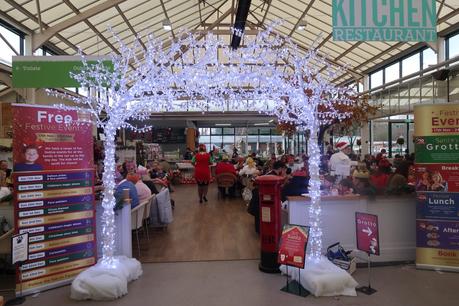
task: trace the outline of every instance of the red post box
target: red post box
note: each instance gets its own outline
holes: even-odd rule
[[[257,178],[256,181],[259,187],[259,198],[260,220],[261,255],[259,269],[264,272],[271,273],[279,273],[279,265],[277,261],[278,245],[282,230],[281,226],[281,185],[284,179],[281,177],[273,175],[265,175]]]

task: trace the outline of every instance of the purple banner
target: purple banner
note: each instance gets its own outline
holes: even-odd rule
[[[459,222],[440,221],[428,220],[417,220],[417,247],[426,248],[448,249],[453,250],[459,250]]]
[[[46,225],[35,227],[28,228],[20,230],[20,233],[27,232],[29,232],[29,234],[33,234],[37,233],[59,231],[64,230],[77,229],[75,228],[85,227],[89,226],[93,224],[93,219],[91,218],[89,219],[85,219],[66,222],[55,224]]]
[[[45,200],[39,200],[35,201],[19,202],[18,204],[18,208],[21,209],[28,209],[38,207],[44,207],[58,205],[64,205],[82,203],[93,203],[93,196],[91,195],[82,195],[78,196],[68,197],[55,199]]]
[[[459,193],[440,193],[428,192],[424,193],[418,192],[416,197],[417,201],[417,219],[439,219],[444,220],[459,221]]]
[[[33,260],[42,258],[46,258],[65,255],[77,252],[84,251],[93,252],[94,246],[94,242],[84,242],[86,243],[82,243],[64,247],[46,251],[29,254],[29,260]]]
[[[84,172],[75,172],[69,173],[49,174],[45,174],[44,176],[44,180],[47,181],[51,181],[55,182],[55,181],[76,180],[82,180],[80,179],[87,180],[91,180],[95,177],[92,171],[86,171]]]

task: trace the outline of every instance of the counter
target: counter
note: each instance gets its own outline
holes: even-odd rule
[[[356,249],[355,217],[355,212],[363,212],[378,215],[379,227],[380,251],[381,255],[372,257],[373,261],[380,262],[403,261],[415,261],[416,239],[416,201],[414,196],[380,196],[373,200],[363,196],[353,195],[347,196],[322,196],[321,200],[322,214],[323,246],[323,253],[325,253],[327,246],[339,241],[346,250]],[[308,225],[309,198],[300,196],[288,197],[288,219],[290,224]]]

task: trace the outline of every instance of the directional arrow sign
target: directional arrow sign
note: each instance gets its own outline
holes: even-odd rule
[[[372,233],[372,232],[370,228],[371,227],[367,227],[367,229],[362,229],[362,233],[363,232],[368,234],[369,237]]]
[[[361,250],[373,255],[380,255],[379,239],[378,216],[376,215],[368,214],[366,213],[356,212],[356,220],[355,218],[356,225],[357,249]]]

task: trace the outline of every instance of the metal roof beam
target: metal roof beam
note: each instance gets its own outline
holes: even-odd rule
[[[305,10],[304,10],[302,14],[296,23],[291,31],[288,36],[290,36],[294,33],[300,22],[307,14],[313,5],[315,1],[316,0],[311,0]]]
[[[86,21],[87,19],[121,3],[127,0],[108,0],[91,8],[74,16],[67,19],[62,22],[51,27],[47,27],[47,29],[41,33],[32,35],[32,44],[33,52],[41,46],[52,37],[62,31],[82,21]],[[64,1],[69,7],[73,6],[65,1]],[[7,0],[9,2],[13,1]]]
[[[6,2],[25,15],[33,21],[38,24],[39,24],[38,18],[27,10],[12,0],[5,0]],[[78,47],[77,47],[61,35],[60,34],[56,34],[57,39],[58,38],[65,43],[70,47],[76,51],[78,52]],[[50,28],[46,23],[43,23],[43,28],[47,29]],[[31,51],[35,51],[38,47],[36,48]],[[32,35],[32,39],[33,37],[35,35]]]
[[[128,19],[127,19],[125,15],[121,10],[117,4],[115,7],[118,12],[124,21],[131,31],[139,41],[139,42],[145,51],[146,50],[146,46],[145,45],[140,38],[138,34],[132,26]]]

